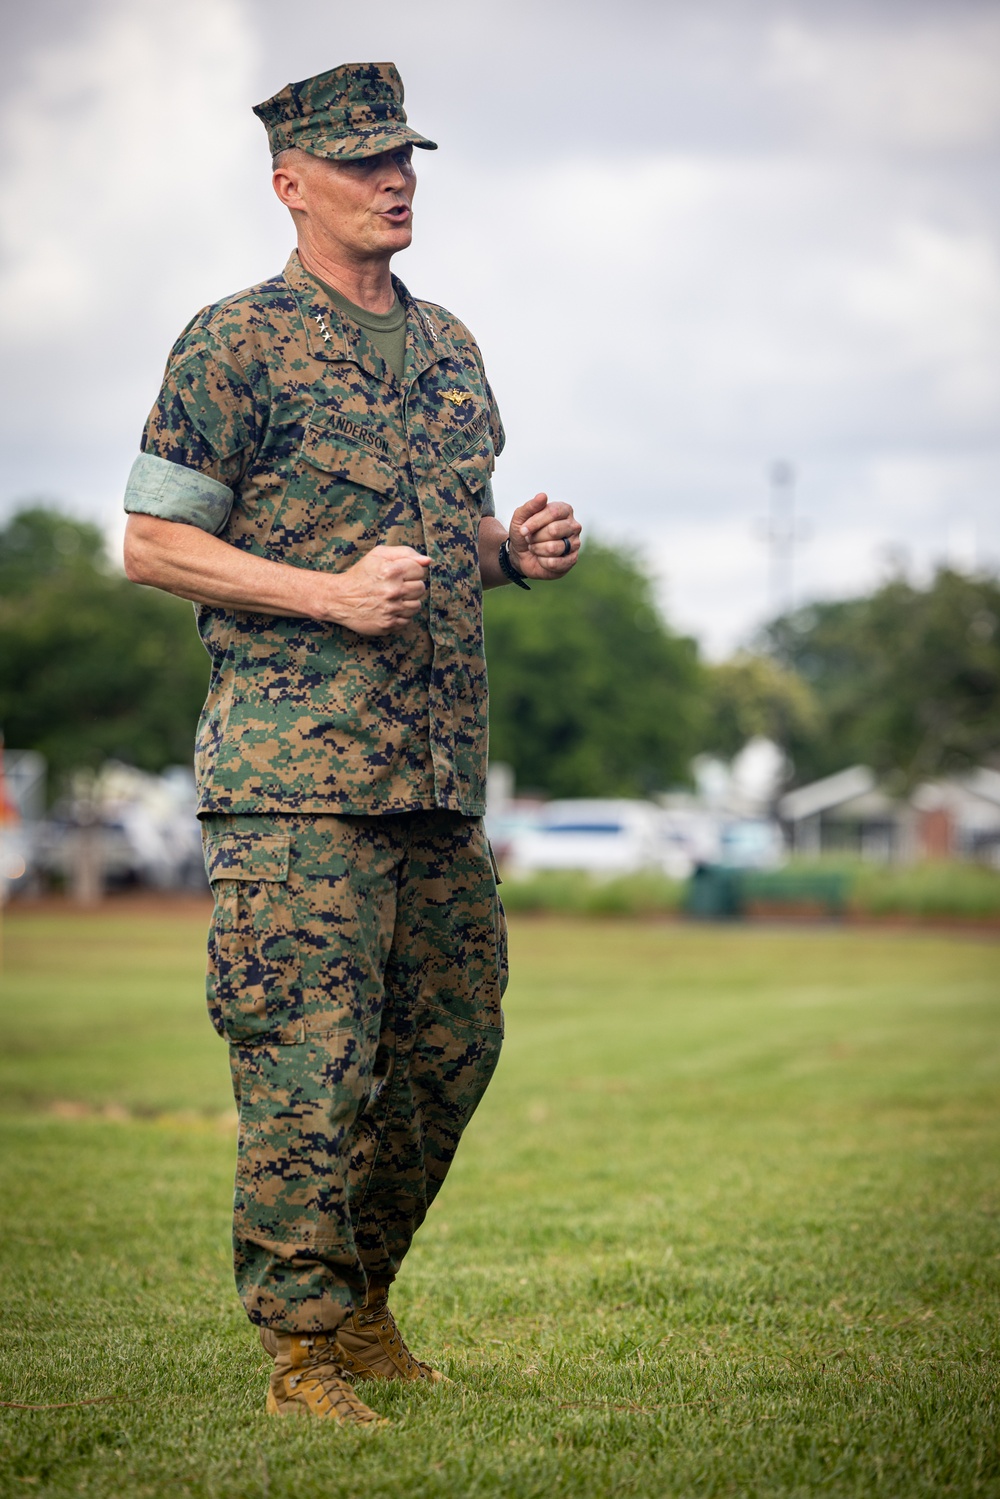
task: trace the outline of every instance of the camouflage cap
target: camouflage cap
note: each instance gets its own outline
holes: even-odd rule
[[[272,155],[294,146],[313,155],[342,160],[358,159],[409,144],[426,149],[437,149],[436,144],[408,127],[403,107],[404,89],[399,73],[393,63],[354,63],[342,65],[300,82],[288,84],[274,96],[253,109],[266,127]]]

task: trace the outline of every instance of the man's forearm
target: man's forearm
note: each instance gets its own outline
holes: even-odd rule
[[[336,576],[290,566],[243,551],[194,526],[134,513],[127,522],[124,553],[126,574],[132,581],[155,587],[198,603],[269,614],[327,618],[336,588]]]
[[[487,590],[508,584],[510,580],[502,571],[499,561],[500,544],[508,537],[508,529],[496,517],[486,516],[481,519],[479,527],[479,564],[483,588]]]
[[[302,616],[343,626],[361,635],[381,635],[410,626],[423,605],[430,559],[408,546],[379,545],[364,554],[357,562],[339,572],[294,567],[239,550],[199,528],[134,512],[129,518],[125,541],[125,571],[132,581],[153,586],[201,604],[278,616]]]

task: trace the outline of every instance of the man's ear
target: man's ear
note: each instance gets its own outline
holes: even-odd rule
[[[284,206],[293,211],[305,211],[306,205],[302,192],[302,173],[297,163],[292,162],[277,166],[272,175],[272,186],[278,199]]]

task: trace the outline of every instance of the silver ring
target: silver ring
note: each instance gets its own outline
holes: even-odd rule
[[[570,537],[565,537],[563,541],[564,548],[563,555],[566,556],[570,555],[572,549]]]

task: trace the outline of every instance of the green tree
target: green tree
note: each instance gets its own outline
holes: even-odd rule
[[[39,507],[21,511],[0,532],[0,721],[8,746],[41,751],[50,764],[50,785],[57,790],[63,773],[76,766],[95,766],[110,756],[152,771],[192,760],[195,725],[208,680],[208,659],[197,635],[190,604],[153,590],[136,587],[109,567],[98,528]]]
[[[810,606],[776,620],[766,629],[763,642],[778,662],[800,674],[811,687],[821,707],[822,726],[796,757],[798,779],[829,773],[855,762],[866,762],[883,774],[897,772],[903,785],[994,759],[1000,754],[1000,578],[967,575],[942,567],[925,589],[900,576],[889,581],[870,596]]]
[[[751,737],[763,736],[779,744],[793,759],[812,743],[820,728],[821,714],[815,694],[801,676],[769,656],[740,652],[728,661],[707,667],[707,712],[704,748],[728,758],[734,756]]]
[[[61,581],[107,571],[103,534],[96,525],[71,519],[39,504],[16,513],[0,533],[0,598],[24,596],[44,582]]]
[[[590,542],[573,573],[561,582],[534,586],[530,594],[510,587],[487,594],[485,613],[491,700],[491,758],[512,764],[519,785],[562,796],[643,795],[685,779],[691,757],[699,749],[703,712],[703,677],[695,643],[671,632],[657,611],[651,582],[630,552]]]

